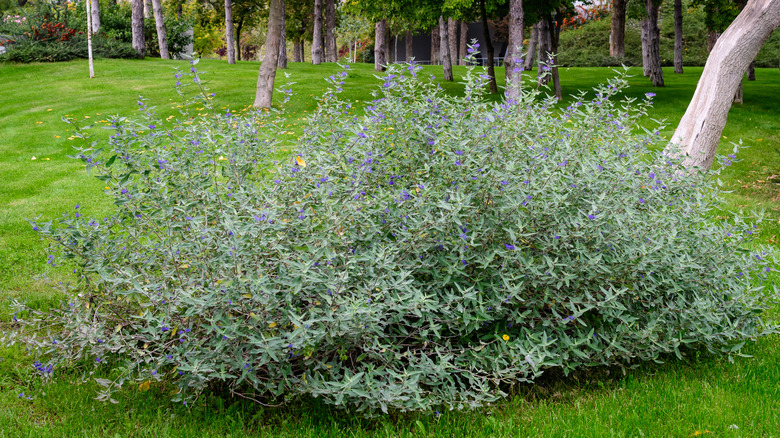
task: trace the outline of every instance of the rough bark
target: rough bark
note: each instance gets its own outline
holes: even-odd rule
[[[674,48],[674,73],[681,74],[683,73],[683,29],[682,0],[674,0],[674,29],[675,33]]]
[[[448,18],[447,23],[448,28],[449,48],[449,52],[451,60],[453,65],[458,65],[458,52],[459,22],[452,18]]]
[[[167,36],[164,24],[164,19],[161,0],[152,0],[155,23],[161,59],[170,59],[170,56],[168,48]]]
[[[522,0],[509,0],[509,24],[508,47],[504,62],[506,71],[506,76],[505,94],[508,99],[513,99],[519,97],[522,75],[522,71],[524,67],[522,58],[523,40],[523,22],[524,16],[522,4]]]
[[[387,62],[386,61],[386,20],[382,19],[376,23],[375,32],[375,45],[374,49],[375,61],[375,71],[385,71]]]
[[[538,24],[538,54],[539,60],[537,72],[537,78],[538,85],[544,85],[548,83],[551,78],[549,74],[543,74],[549,70],[549,66],[552,62],[550,55],[552,48],[551,36],[549,23],[546,19],[542,19]]]
[[[431,56],[430,65],[438,65],[440,61],[440,32],[438,26],[434,26],[431,32]]]
[[[487,55],[487,60],[488,76],[490,77],[489,86],[489,93],[497,93],[497,85],[495,77],[494,60],[494,48],[492,43],[492,39],[490,35],[489,27],[486,9],[485,0],[480,0],[480,7],[482,19],[483,31],[483,37],[484,37]]]
[[[441,34],[441,53],[444,79],[450,81],[454,81],[452,66],[452,60],[450,53],[451,44],[450,43],[449,28],[447,20],[440,16],[439,19],[439,27]]]
[[[610,40],[610,56],[621,58],[625,57],[625,33],[626,11],[626,0],[612,0],[612,14]]]
[[[296,41],[294,42],[293,53],[293,62],[304,62],[304,51],[303,42],[301,39],[300,41]]]
[[[325,0],[325,35],[326,57],[326,62],[337,62],[338,56],[335,30],[336,28],[336,15],[335,0]]]
[[[413,57],[413,34],[411,31],[407,31],[405,35],[405,50],[406,60],[407,62],[411,62]]]
[[[661,68],[660,45],[660,30],[658,26],[658,14],[660,2],[657,4],[652,0],[646,0],[646,8],[647,16],[642,23],[645,39],[643,39],[643,51],[646,55],[643,58],[648,75],[654,86],[659,87],[664,87],[663,73]]]
[[[238,61],[243,60],[242,55],[241,36],[245,20],[245,16],[242,16],[241,20],[238,23],[236,27],[235,36],[234,51],[236,60]]]
[[[322,8],[323,10],[322,0],[315,0],[314,7],[313,34],[311,53],[312,55],[312,62],[315,66],[321,64],[323,52],[322,41]]]
[[[755,61],[756,60],[752,61],[748,67],[747,72],[747,80],[750,81],[754,81],[756,80],[755,73]]]
[[[100,18],[100,8],[98,0],[90,0],[91,7],[89,12],[91,16],[91,25],[92,33],[95,34],[98,32],[101,25]]]
[[[153,11],[152,0],[145,0],[144,5],[144,18],[147,19],[151,19],[153,16]]]
[[[132,36],[132,46],[136,51],[140,59],[145,57],[144,19],[144,0],[132,0],[132,20],[131,24]]]
[[[531,35],[529,41],[528,49],[526,55],[524,69],[527,71],[532,71],[536,57],[538,50],[537,44],[538,40],[539,30],[540,23],[537,23],[532,26]]]
[[[459,45],[459,52],[458,57],[460,65],[466,65],[466,61],[468,40],[468,22],[459,21],[460,32]]]
[[[649,44],[649,22],[646,17],[645,19],[641,20],[640,27],[641,49],[642,55],[642,59],[643,75],[649,78],[650,74],[650,68],[651,62],[649,58],[650,57]]]
[[[278,49],[281,40],[282,24],[284,15],[283,4],[283,0],[270,0],[269,8],[268,29],[266,44],[267,49],[259,70],[256,95],[254,106],[260,108],[270,108],[274,89],[274,81],[277,67],[279,51]]]
[[[669,148],[666,153],[673,155],[680,153],[684,156],[683,165],[690,169],[697,167],[707,170],[711,167],[721,134],[726,122],[731,102],[746,70],[774,29],[780,26],[780,0],[764,0],[762,1],[750,1],[729,27],[717,41],[707,61],[693,97],[672,138],[672,144],[682,148],[678,151]]]
[[[226,38],[225,36],[228,61],[229,64],[235,64],[234,28],[233,24],[232,7],[232,0],[225,0],[224,4],[225,10],[225,20]]]
[[[283,69],[287,69],[287,65],[288,59],[287,55],[286,32],[285,8],[285,4],[284,0],[280,0],[282,1],[282,7],[281,28],[279,50],[277,65],[277,67]]]

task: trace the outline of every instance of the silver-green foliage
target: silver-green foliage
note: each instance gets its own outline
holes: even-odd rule
[[[484,77],[470,68],[464,97],[446,96],[414,66],[391,67],[365,116],[349,116],[350,104],[338,98],[347,71],[330,79],[332,86],[292,158],[273,161],[282,126],[263,113],[236,115],[212,108],[210,96],[201,93],[193,103],[210,111],[208,117],[186,112],[182,120],[162,121],[140,100],[144,121],[116,118],[110,143],[104,150],[87,148],[80,156],[107,186],[117,205],[113,216],[99,220],[68,214],[51,222],[33,224],[77,266],[74,292],[60,309],[42,313],[23,307],[7,340],[22,341],[44,362],[58,367],[79,361],[116,369],[112,379],[100,379],[103,400],[122,382],[160,380],[180,389],[174,399],[186,400],[218,381],[233,391],[266,404],[285,403],[307,394],[367,413],[481,405],[504,396],[508,384],[530,382],[546,370],[619,364],[626,367],[696,348],[737,354],[744,341],[776,330],[761,317],[776,295],[765,274],[773,264],[770,253],[744,250],[756,227],[739,219],[720,223],[709,218],[718,204],[717,184],[712,177],[684,172],[678,164],[647,148],[660,138],[652,133],[634,135],[650,102],[615,101],[626,80],[621,75],[564,110],[534,91],[524,90],[519,101],[492,103],[483,100]]]

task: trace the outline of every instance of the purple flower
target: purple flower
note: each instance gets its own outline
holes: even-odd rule
[[[463,153],[464,152],[459,150],[454,152],[456,153],[454,154],[458,155],[462,155]]]
[[[646,201],[642,198],[639,198],[639,202],[640,204],[644,204],[645,202]]]
[[[592,220],[593,219],[595,219],[595,215],[591,214],[588,214],[587,217]]]
[[[511,244],[505,244],[506,249],[511,250],[515,250],[515,246]]]
[[[646,97],[649,98],[651,98],[656,96],[656,94],[651,92],[647,92],[649,93],[646,93]]]

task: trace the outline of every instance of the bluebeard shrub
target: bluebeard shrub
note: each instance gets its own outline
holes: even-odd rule
[[[475,69],[468,70],[464,96],[448,96],[421,75],[419,66],[391,66],[365,116],[350,116],[351,103],[338,98],[346,72],[330,77],[331,86],[293,156],[275,162],[282,124],[263,112],[240,115],[215,109],[205,91],[194,98],[178,120],[162,120],[141,100],[143,121],[117,117],[107,147],[89,141],[79,155],[106,185],[117,206],[112,216],[97,220],[71,212],[58,219],[32,225],[61,249],[55,257],[77,267],[69,300],[60,309],[42,313],[17,304],[19,314],[5,341],[25,343],[50,374],[73,363],[114,368],[113,379],[100,379],[102,400],[123,383],[162,381],[176,388],[174,399],[186,401],[218,382],[226,382],[233,393],[266,404],[282,404],[309,395],[365,413],[471,407],[504,397],[507,385],[533,381],[546,370],[618,365],[627,367],[697,348],[737,355],[744,341],[776,330],[762,318],[762,311],[775,302],[776,292],[765,276],[775,262],[765,251],[745,249],[757,228],[739,218],[717,223],[709,213],[720,204],[715,178],[684,172],[678,163],[648,149],[660,139],[637,125],[651,101],[615,100],[626,81],[622,74],[564,110],[535,91],[524,90],[518,101],[489,103],[482,96],[485,80]],[[196,68],[177,81],[199,85]]]

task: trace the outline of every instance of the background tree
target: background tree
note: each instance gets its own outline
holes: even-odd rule
[[[386,53],[387,55],[386,42],[387,19],[381,19],[376,22],[375,31],[374,60],[375,70],[380,72],[385,70],[387,64]]]
[[[618,58],[625,58],[625,33],[626,11],[626,0],[612,0],[612,7],[611,29],[610,38],[610,56]]]
[[[91,6],[90,10],[91,18],[91,28],[93,34],[97,34],[101,26],[100,15],[100,6],[98,0],[91,0],[90,2]]]
[[[144,4],[143,0],[132,0],[132,20],[131,24],[132,30],[132,45],[140,58],[145,58],[144,17]]]
[[[280,37],[279,52],[277,64],[278,68],[287,69],[287,56],[286,33],[285,1],[282,0],[282,6],[281,29]]]
[[[451,46],[447,21],[444,17],[440,16],[439,21],[439,27],[441,34],[441,48],[440,46],[442,62],[444,73],[444,80],[453,81],[454,79],[452,67],[452,59],[450,53]]]
[[[674,0],[674,27],[675,31],[674,52],[674,73],[681,74],[683,73],[683,25],[682,4],[682,0]]]
[[[317,65],[321,64],[323,52],[322,41],[322,0],[314,0],[312,46],[311,50],[312,60],[312,64]]]
[[[325,0],[325,44],[326,62],[337,62],[338,58],[338,52],[336,38],[336,9],[334,0]]]
[[[234,30],[233,21],[232,0],[224,0],[225,18],[225,27],[226,31],[225,36],[227,52],[228,62],[230,64],[235,64],[235,47]]]
[[[155,18],[156,30],[161,59],[170,59],[170,54],[169,54],[167,38],[163,13],[161,0],[152,0],[154,17]],[[96,4],[98,0],[91,0]]]
[[[270,0],[269,8],[268,29],[265,54],[259,70],[254,106],[260,108],[270,108],[273,96],[275,75],[278,62],[279,47],[281,38],[282,24],[284,13],[283,0]]]
[[[642,36],[643,68],[645,75],[649,77],[655,87],[664,87],[663,73],[661,67],[660,46],[660,30],[658,26],[658,15],[661,0],[645,0],[646,15],[641,22]]]
[[[522,0],[509,0],[509,32],[507,53],[504,61],[506,68],[506,94],[507,98],[515,98],[519,97],[522,76],[523,64],[522,54],[523,44],[523,21],[524,17]]]

